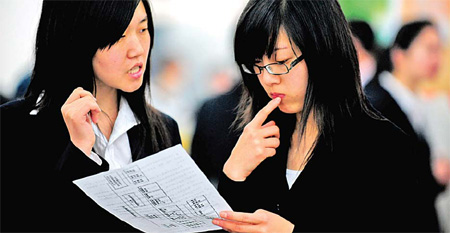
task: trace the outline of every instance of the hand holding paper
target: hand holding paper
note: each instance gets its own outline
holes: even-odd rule
[[[191,158],[181,146],[178,145],[135,162],[121,169],[112,170],[74,181],[74,183],[98,204],[112,214],[136,228],[146,232],[195,232],[222,229],[212,224],[212,219],[219,217],[219,211],[232,210]]]

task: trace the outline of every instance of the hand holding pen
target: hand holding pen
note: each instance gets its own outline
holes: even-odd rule
[[[87,155],[89,155],[95,142],[95,135],[90,121],[97,123],[101,112],[100,108],[96,101],[95,97],[89,92],[78,86],[72,93],[63,105],[61,110],[64,120],[69,132],[72,143]]]

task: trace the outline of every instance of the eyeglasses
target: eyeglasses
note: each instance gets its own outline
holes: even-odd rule
[[[271,63],[264,66],[259,66],[255,64],[241,64],[241,67],[245,73],[258,75],[261,74],[263,69],[266,69],[268,73],[272,74],[273,75],[281,75],[289,73],[290,70],[304,59],[303,55],[298,56],[293,62],[292,60],[291,64],[289,68],[285,63],[278,63],[280,62],[275,63]]]

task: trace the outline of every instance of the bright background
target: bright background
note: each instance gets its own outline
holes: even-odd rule
[[[247,0],[151,0],[155,27],[155,45],[152,57],[152,104],[173,117],[179,124],[185,148],[189,151],[191,138],[195,127],[195,112],[206,99],[225,92],[230,89],[239,77],[233,58],[233,35],[237,20]],[[430,92],[450,92],[450,45],[449,40],[450,0],[339,0],[348,19],[364,19],[372,25],[376,35],[376,40],[382,47],[390,44],[402,23],[415,19],[428,17],[438,23],[444,42],[444,62],[438,77],[424,84],[423,88]],[[17,85],[32,69],[34,39],[39,18],[42,0],[0,0],[0,94],[9,99],[14,98]]]

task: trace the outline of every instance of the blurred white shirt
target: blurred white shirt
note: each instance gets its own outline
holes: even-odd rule
[[[450,104],[447,96],[441,94],[431,98],[425,98],[414,93],[407,88],[400,82],[389,72],[382,72],[379,78],[380,84],[394,99],[408,118],[416,131],[424,136],[429,145],[432,158],[443,157],[450,158]]]

